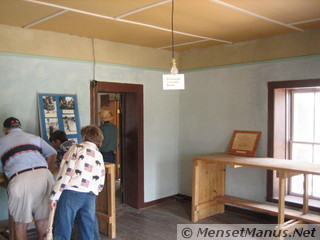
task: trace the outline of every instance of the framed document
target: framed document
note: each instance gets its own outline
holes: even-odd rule
[[[228,154],[233,155],[235,155],[253,157],[255,156],[258,145],[260,139],[261,133],[260,131],[245,131],[235,130],[232,137],[229,148],[228,153]]]
[[[76,95],[68,94],[47,94],[39,93],[38,96],[39,118],[40,122],[41,137],[45,140],[50,144],[49,140],[50,136],[53,132],[57,130],[61,130],[65,132],[68,138],[73,140],[76,142],[81,142],[80,126],[78,110],[77,99]]]

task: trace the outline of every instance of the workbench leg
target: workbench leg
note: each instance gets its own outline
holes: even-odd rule
[[[309,209],[309,189],[308,191],[309,187],[309,174],[304,174],[304,187],[303,204],[303,214],[307,214]]]
[[[286,185],[286,178],[282,175],[284,174],[279,174],[279,191],[278,208],[278,229],[280,229],[284,226],[285,218],[284,211],[285,213],[285,203]],[[280,240],[281,240],[285,239],[282,237],[277,238]]]
[[[193,168],[192,193],[192,222],[196,222],[199,220],[198,216],[198,212],[196,211],[196,207],[199,203],[199,186],[198,188],[199,180],[199,167],[196,162],[195,160],[193,163]]]

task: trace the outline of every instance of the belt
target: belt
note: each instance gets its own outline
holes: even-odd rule
[[[11,180],[16,176],[22,173],[27,172],[33,170],[44,168],[48,168],[45,166],[40,166],[38,167],[30,168],[19,171],[13,174],[9,179],[9,182]]]

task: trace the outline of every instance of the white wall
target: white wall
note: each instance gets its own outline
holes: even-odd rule
[[[26,55],[0,53],[0,124],[8,117],[13,116],[21,120],[23,129],[27,132],[39,135],[39,128],[37,102],[37,93],[77,94],[81,127],[90,124],[90,99],[89,84],[93,76],[92,71],[93,63],[84,61],[75,61],[57,58],[49,58]],[[178,111],[179,93],[175,91],[162,91],[162,72],[157,70],[127,67],[97,63],[96,68],[96,80],[103,81],[142,84],[144,88],[144,156],[145,187],[144,198],[145,202],[173,195],[179,193],[178,178]],[[0,187],[0,219],[7,219],[7,197],[4,189]],[[0,136],[4,136],[1,131]]]
[[[179,151],[180,158],[179,162],[180,176],[180,193],[191,196],[192,170],[192,160],[194,156],[227,151],[230,139],[234,130],[248,130],[263,131],[257,152],[257,156],[267,156],[267,111],[267,82],[304,79],[320,79],[320,55],[301,58],[287,59],[241,65],[228,66],[187,72],[185,76],[186,82],[186,90],[180,92]],[[247,168],[233,169],[227,168],[226,193],[232,195],[258,201],[265,201],[266,193],[266,171]]]

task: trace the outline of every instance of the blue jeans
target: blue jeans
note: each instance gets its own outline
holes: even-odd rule
[[[100,240],[99,224],[98,223],[97,217],[95,217],[95,221],[94,234],[94,240]],[[79,227],[78,222],[78,216],[76,216],[74,223],[76,227],[77,232],[75,233],[78,235],[77,233],[79,232],[80,225]]]
[[[76,215],[77,217],[77,222],[79,237],[80,240],[94,240],[94,235],[96,224],[95,206],[95,202],[96,196],[91,193],[84,193],[73,191],[68,190],[64,190],[61,195],[57,205],[57,209],[56,209],[53,228],[53,235],[55,240],[67,240],[71,239],[72,228]]]
[[[95,217],[95,221],[94,234],[94,240],[100,240],[99,224],[98,223],[97,217]],[[76,234],[76,236],[78,236],[79,228],[78,223],[77,225],[78,221],[78,217],[76,216],[74,223],[75,226],[77,227],[75,228],[76,230],[77,231],[72,233]]]

